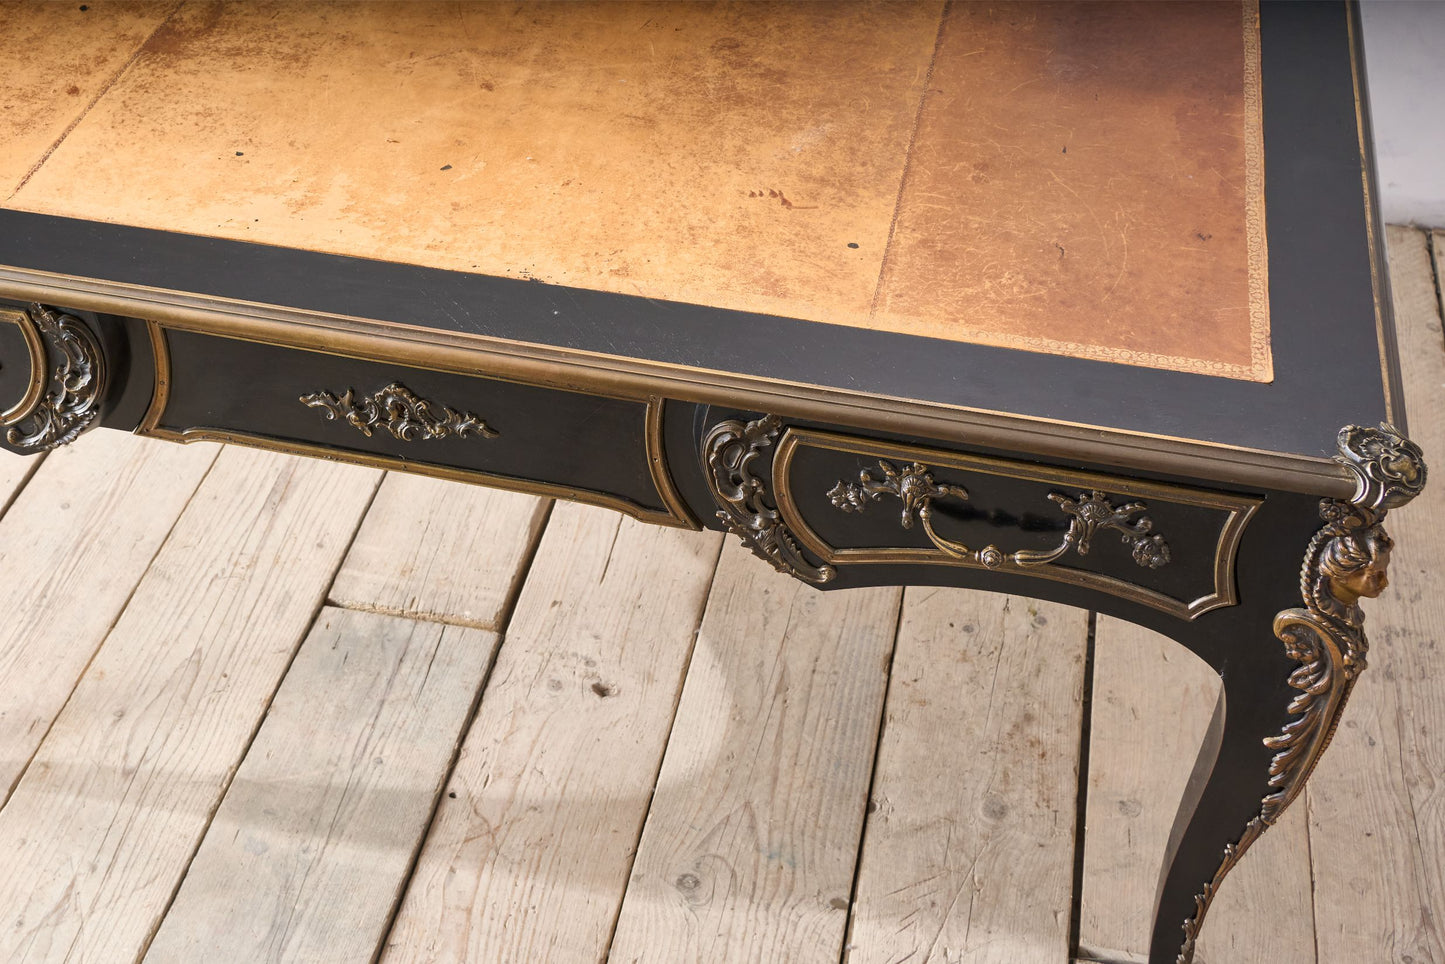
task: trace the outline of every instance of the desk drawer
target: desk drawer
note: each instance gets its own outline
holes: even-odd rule
[[[983,569],[1013,577],[1046,579],[1097,589],[1187,619],[1238,602],[1234,564],[1245,525],[1261,503],[1260,498],[788,426],[774,415],[755,422],[729,421],[714,426],[703,444],[722,520],[776,565],[817,583],[829,582],[842,567],[939,565]],[[758,474],[770,448],[773,454],[767,483]],[[769,486],[775,513],[758,499]]]
[[[609,397],[489,378],[478,372],[432,369],[150,325],[156,361],[157,392],[139,433],[179,441],[216,440],[333,458],[588,502],[623,511],[649,522],[694,526],[672,486],[661,457],[661,403],[654,399]]]

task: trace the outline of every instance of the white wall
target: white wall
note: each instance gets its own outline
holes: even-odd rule
[[[1386,222],[1445,227],[1445,0],[1366,0],[1362,3],[1363,33],[1382,210]]]

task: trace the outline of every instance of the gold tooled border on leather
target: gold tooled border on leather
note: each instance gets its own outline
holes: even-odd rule
[[[1244,53],[1244,118],[1243,144],[1245,165],[1245,233],[1250,326],[1251,378],[1262,381],[1273,381],[1273,366],[1269,309],[1269,285],[1265,177],[1264,123],[1262,87],[1262,59],[1259,0],[1244,0],[1243,29]]]

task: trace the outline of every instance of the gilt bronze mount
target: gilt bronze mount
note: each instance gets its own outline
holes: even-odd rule
[[[1088,555],[1093,535],[1100,530],[1115,529],[1130,548],[1136,565],[1157,569],[1170,561],[1170,549],[1162,535],[1153,532],[1153,521],[1144,514],[1148,506],[1135,502],[1115,507],[1102,491],[1095,489],[1074,499],[1057,491],[1047,495],[1070,519],[1069,529],[1059,544],[1054,549],[1005,551],[991,544],[977,550],[938,534],[933,522],[933,501],[950,497],[966,500],[969,494],[963,486],[936,484],[929,469],[917,461],[899,468],[884,458],[877,463],[883,477],[875,477],[872,469],[861,469],[858,482],[839,481],[827,494],[832,505],[845,512],[862,512],[869,503],[890,494],[902,502],[900,526],[911,529],[916,516],[931,544],[952,558],[974,562],[991,570],[1010,566],[1026,568],[1049,564],[1073,549],[1080,555]]]
[[[751,421],[727,420],[715,426],[704,440],[704,458],[707,482],[719,507],[717,518],[755,553],[779,571],[816,584],[831,582],[835,575],[834,567],[828,565],[814,566],[806,559],[775,505],[770,504],[767,482],[756,473],[759,459],[774,443],[782,427],[782,420],[775,414]]]
[[[1237,604],[1236,563],[1243,531],[1263,503],[1254,495],[1151,482],[1128,476],[1047,466],[1026,462],[788,426],[780,428],[771,462],[771,492],[782,524],[800,548],[830,567],[919,565],[978,569],[1096,589],[1187,620]],[[976,485],[994,492],[984,513],[1005,509],[1004,516],[1036,516],[1045,528],[1065,530],[1052,544],[1026,545],[1006,551],[986,539],[978,549],[953,536],[939,522],[942,498],[971,505]],[[852,523],[865,505],[884,499],[899,498],[897,534]],[[1177,546],[1174,532],[1167,541],[1155,521],[1166,510],[1173,524],[1185,522],[1193,532]],[[1122,553],[1110,545],[1097,549],[1095,536],[1104,531],[1118,531],[1126,548]],[[1036,499],[1053,503],[1059,515],[1037,512]],[[817,477],[843,469],[857,481],[829,474],[831,489]],[[799,464],[815,465],[807,483],[801,480]],[[1014,537],[1025,535],[1014,521]]]
[[[13,318],[21,328],[32,358],[29,385],[23,399],[0,416],[0,425],[7,426],[6,443],[22,451],[47,451],[72,441],[96,422],[109,380],[109,370],[100,343],[87,325],[77,317],[32,302],[27,311],[14,313]]]
[[[415,441],[476,436],[492,439],[499,434],[479,416],[419,397],[397,381],[368,395],[358,397],[350,387],[339,397],[326,391],[300,396],[302,404],[322,411],[328,420],[342,420],[370,438],[375,428],[383,428],[399,441]]]

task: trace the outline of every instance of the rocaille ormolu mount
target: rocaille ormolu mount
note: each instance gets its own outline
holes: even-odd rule
[[[1355,10],[1347,4],[1261,5],[1251,2],[1198,5],[1029,5],[1027,17],[975,4],[769,6],[766,31],[708,5],[611,6],[583,28],[552,7],[523,29],[492,4],[462,10],[471,36],[509,30],[509,46],[486,50],[498,109],[451,96],[446,71],[398,76],[375,57],[337,58],[346,91],[315,124],[278,128],[266,120],[322,98],[321,75],[286,69],[348,41],[426,52],[441,42],[423,3],[391,19],[364,8],[178,9],[167,15],[165,56],[143,44],[83,114],[41,110],[16,172],[0,164],[0,419],[6,449],[39,454],[102,426],[175,441],[217,440],[591,502],[658,524],[728,530],[776,570],[823,590],[881,584],[962,586],[1039,597],[1107,613],[1168,635],[1219,672],[1229,714],[1217,713],[1165,858],[1148,961],[1188,964],[1208,907],[1231,868],[1300,793],[1338,724],[1368,651],[1360,601],[1384,590],[1392,543],[1384,521],[1425,487],[1425,458],[1406,435],[1373,186]],[[250,64],[225,59],[231,41],[265,35]],[[434,129],[411,124],[418,84],[436,109]],[[669,44],[665,70],[645,45],[660,23]],[[198,147],[198,117],[210,141],[254,145],[241,152]],[[590,30],[608,31],[605,64],[590,55]],[[242,83],[241,68],[274,71],[274,85]],[[583,94],[542,96],[565,81]]]

